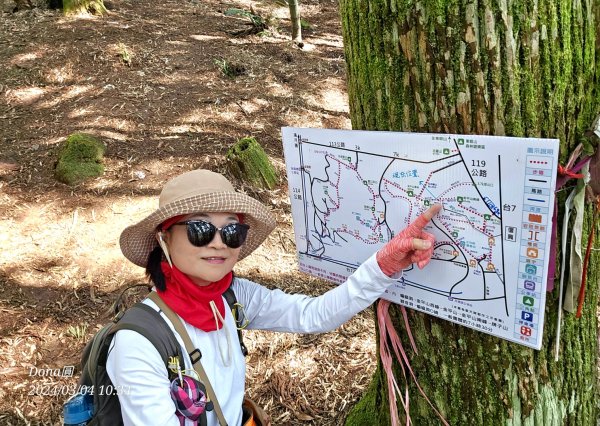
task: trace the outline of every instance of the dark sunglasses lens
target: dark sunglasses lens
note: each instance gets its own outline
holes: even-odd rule
[[[241,247],[244,243],[246,239],[249,227],[248,225],[237,223],[232,223],[222,228],[221,234],[223,241],[228,247],[233,248],[237,248]]]
[[[210,243],[214,237],[216,232],[216,228],[210,223],[202,221],[187,222],[187,232],[188,238],[191,244],[195,246],[200,247],[204,246]]]

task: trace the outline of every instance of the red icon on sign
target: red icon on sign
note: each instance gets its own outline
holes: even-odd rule
[[[537,258],[538,256],[538,249],[536,248],[531,247],[527,248],[527,254],[526,252],[527,257],[532,258]]]
[[[528,217],[530,222],[541,223],[542,223],[542,216],[543,215],[539,214],[530,213]]]
[[[520,329],[521,334],[528,337],[532,335],[532,329],[529,327],[525,326],[521,326]]]

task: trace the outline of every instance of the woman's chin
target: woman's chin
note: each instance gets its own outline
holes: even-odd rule
[[[224,270],[222,267],[220,271],[211,271],[208,273],[203,273],[196,275],[188,275],[195,284],[201,286],[206,286],[212,283],[221,280],[230,270]]]

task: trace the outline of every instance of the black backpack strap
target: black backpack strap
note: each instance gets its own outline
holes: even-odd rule
[[[241,305],[237,303],[236,295],[230,285],[223,294],[223,296],[227,302],[232,313],[236,324],[237,332],[240,345],[243,356],[248,356],[248,351],[243,341],[242,330],[241,328],[245,320],[244,313],[243,309],[239,309]]]

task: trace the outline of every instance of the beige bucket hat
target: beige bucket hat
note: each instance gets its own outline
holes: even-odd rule
[[[166,183],[159,197],[159,208],[137,224],[128,227],[122,232],[119,240],[121,249],[126,258],[138,266],[146,267],[149,254],[158,244],[156,238],[157,227],[166,220],[175,216],[201,212],[222,212],[243,213],[243,222],[250,226],[247,238],[240,252],[240,260],[252,253],[267,237],[275,227],[276,223],[274,215],[260,202],[242,193],[237,192],[229,181],[223,176],[212,171],[199,169],[184,173],[174,178]]]

